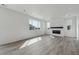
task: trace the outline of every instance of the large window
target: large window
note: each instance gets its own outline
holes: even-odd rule
[[[29,30],[33,30],[40,29],[40,21],[31,19],[29,21]]]

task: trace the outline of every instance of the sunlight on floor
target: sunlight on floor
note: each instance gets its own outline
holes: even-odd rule
[[[26,41],[19,49],[20,49],[33,44],[43,39],[40,37],[36,38],[34,38]]]

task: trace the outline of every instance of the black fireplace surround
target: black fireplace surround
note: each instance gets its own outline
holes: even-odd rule
[[[61,31],[59,30],[52,30],[52,33],[55,34],[61,34]]]

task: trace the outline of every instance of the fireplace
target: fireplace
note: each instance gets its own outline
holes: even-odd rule
[[[61,34],[61,31],[59,30],[52,30],[52,33],[55,34]]]

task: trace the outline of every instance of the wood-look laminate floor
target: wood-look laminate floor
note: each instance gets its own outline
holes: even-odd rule
[[[75,38],[66,37],[60,38],[62,37],[57,37],[53,38],[48,35],[44,35],[46,36],[43,36],[31,39],[27,40],[20,41],[13,43],[8,44],[0,46],[0,54],[3,55],[78,55],[79,53],[79,40]]]

